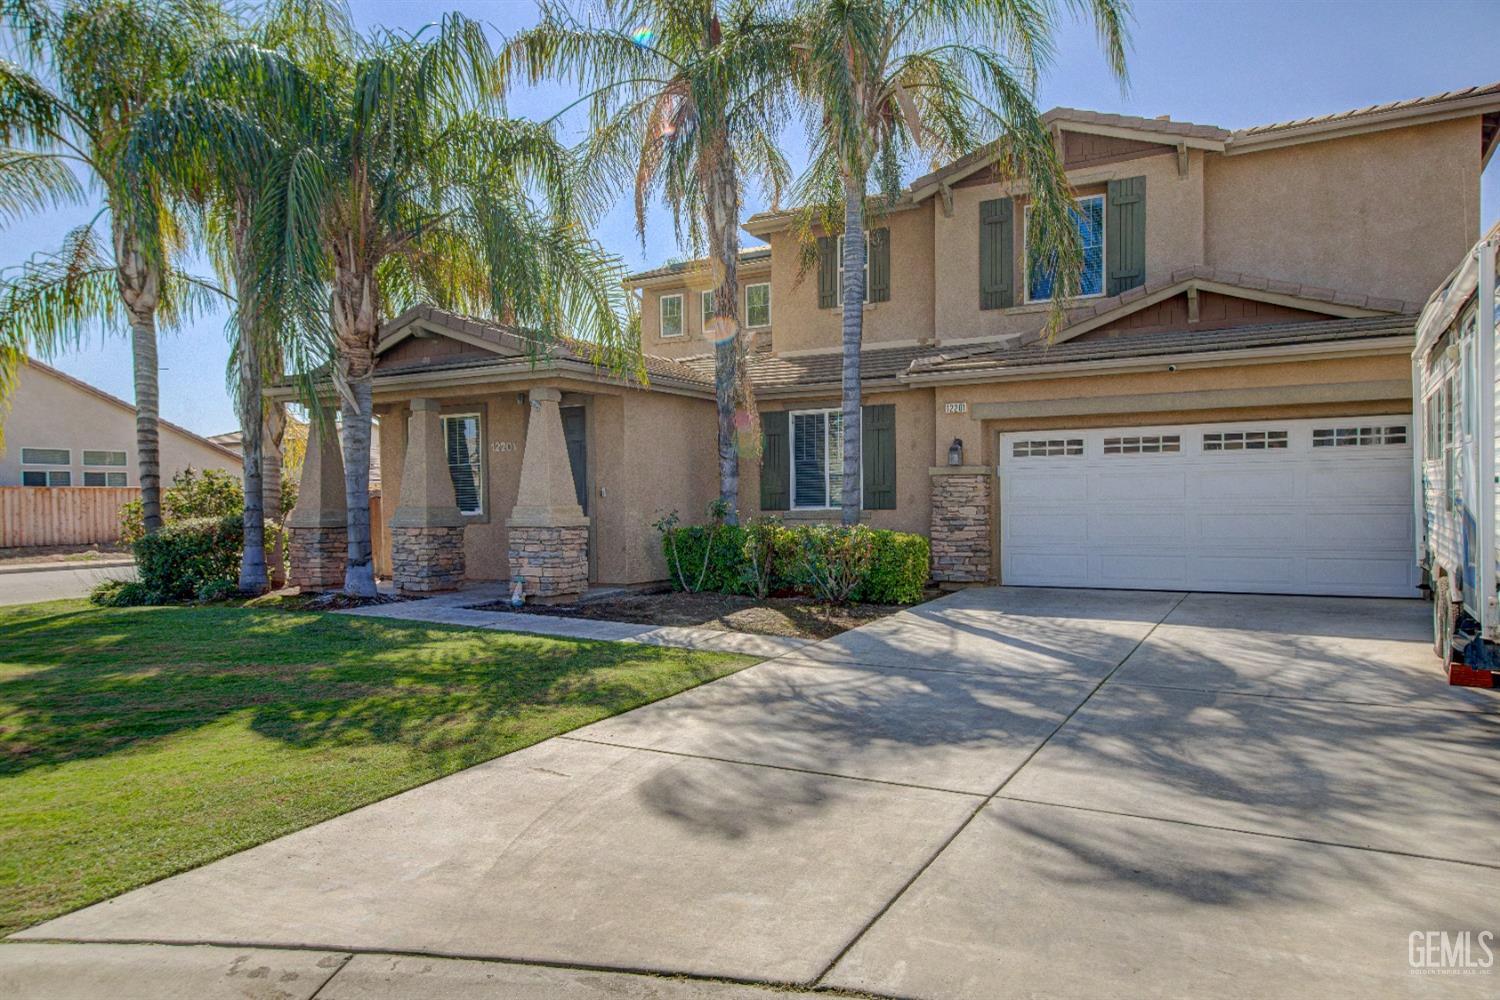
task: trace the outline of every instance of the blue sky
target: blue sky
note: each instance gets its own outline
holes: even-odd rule
[[[1040,103],[1186,120],[1232,128],[1315,115],[1495,81],[1500,75],[1492,41],[1500,32],[1500,5],[1490,2],[1278,2],[1210,3],[1137,0],[1129,60],[1131,83],[1124,95],[1107,73],[1089,25],[1069,23],[1058,39],[1058,56],[1042,80]],[[162,416],[203,434],[234,429],[236,420],[224,385],[228,352],[223,315],[213,315],[160,339]],[[459,9],[507,34],[533,23],[537,14],[531,0],[352,0],[358,25],[416,29],[446,9]],[[130,356],[124,331],[100,331],[84,349],[51,359],[61,369],[128,400],[132,397]],[[674,243],[670,221],[658,210],[648,221],[646,247],[636,238],[630,204],[624,197],[597,227],[598,238],[633,267],[685,254]],[[34,252],[54,247],[63,233],[90,217],[96,208],[78,208],[14,225],[0,243],[0,266],[16,265]],[[548,86],[512,95],[511,114],[548,118],[577,95],[562,87]],[[1482,229],[1500,216],[1500,166],[1492,163],[1482,182]],[[747,197],[747,213],[764,207],[757,191]],[[800,145],[794,135],[787,154],[800,163]]]

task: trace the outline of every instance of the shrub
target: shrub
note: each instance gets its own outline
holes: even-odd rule
[[[189,467],[174,476],[171,484],[162,491],[162,513],[164,524],[199,518],[217,518],[243,513],[244,495],[241,480],[219,469],[195,470]],[[143,514],[140,500],[132,500],[121,507],[121,542],[132,545],[144,537]]]
[[[203,582],[197,589],[195,596],[198,603],[211,603],[227,600],[238,595],[239,591],[237,579],[221,578]]]
[[[741,579],[743,592],[762,600],[774,590],[786,584],[781,569],[785,562],[782,551],[786,546],[789,530],[773,519],[761,519],[747,522],[740,531]]]
[[[138,571],[142,584],[168,602],[190,600],[198,597],[200,590],[212,582],[236,579],[243,541],[242,517],[238,514],[228,516],[192,519],[169,524],[156,534],[142,538],[134,546]]]
[[[930,574],[930,546],[927,537],[910,533],[878,530],[873,532],[873,552],[868,572],[854,594],[854,599],[863,602],[886,604],[908,604],[920,601]]]
[[[836,604],[846,603],[865,578],[870,568],[874,551],[873,530],[857,525],[853,527],[817,525],[801,529],[801,572],[815,597]]]
[[[102,581],[93,588],[89,595],[89,601],[97,606],[108,607],[130,607],[163,603],[160,596],[138,581],[130,581],[113,579]]]

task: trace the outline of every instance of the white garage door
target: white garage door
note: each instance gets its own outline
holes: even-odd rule
[[[1002,583],[1027,585],[1415,597],[1409,416],[1391,416],[1002,434],[1000,445]]]

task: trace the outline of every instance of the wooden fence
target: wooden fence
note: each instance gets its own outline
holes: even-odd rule
[[[0,487],[0,548],[41,546],[82,545],[117,541],[119,536],[119,513],[124,504],[139,497],[139,487]]]

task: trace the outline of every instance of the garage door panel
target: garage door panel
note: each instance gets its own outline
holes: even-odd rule
[[[1140,544],[1144,542],[1157,542],[1179,548],[1188,534],[1188,516],[1185,510],[1156,512],[1125,509],[1097,511],[1088,518],[1088,542],[1096,544]]]
[[[1296,540],[1303,540],[1306,536],[1297,512],[1285,510],[1244,510],[1198,514],[1199,538],[1204,545],[1219,546],[1283,544],[1295,535]]]
[[[1199,556],[1194,563],[1194,588],[1210,590],[1252,590],[1275,589],[1294,585],[1297,581],[1296,566],[1297,560],[1291,557],[1258,556],[1247,554],[1228,554],[1216,556]]]
[[[1186,556],[1157,552],[1137,552],[1139,553],[1099,554],[1096,558],[1096,577],[1100,587],[1180,589],[1189,585],[1189,561]]]
[[[1071,543],[1087,537],[1089,525],[1088,513],[1085,508],[1071,511],[1048,511],[1022,512],[1014,514],[1009,521],[1014,538],[1026,540],[1027,544],[1046,543]]]
[[[1214,465],[1200,469],[1196,478],[1198,498],[1206,500],[1228,500],[1243,501],[1249,499],[1280,500],[1293,498],[1296,493],[1294,473],[1282,465],[1245,460],[1243,456],[1231,456],[1227,461],[1237,463],[1232,466]],[[1216,456],[1211,460],[1215,463],[1225,462],[1224,458]]]
[[[1008,554],[1004,561],[1006,576],[1035,581],[1036,586],[1087,586],[1089,578],[1087,555],[1080,553],[1060,553],[1043,550],[1022,550]]]
[[[1393,542],[1411,543],[1413,530],[1411,510],[1399,510],[1348,512],[1340,514],[1331,513],[1308,515],[1308,536],[1319,547],[1346,547],[1360,545],[1387,545]]]
[[[1010,461],[1012,441],[1038,435],[1001,435],[1001,581],[1023,585],[1222,590],[1248,592],[1414,596],[1409,446],[1312,447],[1312,429],[1337,424],[1338,420],[1317,420],[1047,432],[1048,436],[1082,441],[1084,453]],[[1179,436],[1181,452],[1166,454],[1119,454],[1120,438],[1164,434]],[[1203,451],[1205,436],[1228,449],[1231,442],[1285,440],[1283,448]],[[1407,423],[1407,417],[1361,417],[1362,423]],[[1104,454],[1105,438],[1112,439],[1111,454]]]
[[[1104,501],[1121,500],[1137,501],[1144,500],[1184,500],[1188,494],[1188,476],[1179,469],[1144,469],[1137,467],[1128,471],[1104,470],[1092,475],[1090,496]]]
[[[1354,498],[1376,497],[1409,504],[1411,495],[1411,464],[1409,450],[1405,462],[1351,462],[1339,468],[1309,468],[1306,478],[1306,494],[1309,498],[1334,500]],[[1338,456],[1338,450],[1332,450],[1334,456]]]

